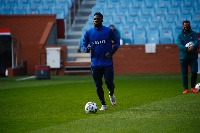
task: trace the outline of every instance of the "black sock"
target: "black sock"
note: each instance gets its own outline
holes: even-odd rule
[[[106,105],[105,98],[104,97],[104,93],[103,89],[99,89],[98,91],[97,89],[97,94],[99,98],[102,105]]]

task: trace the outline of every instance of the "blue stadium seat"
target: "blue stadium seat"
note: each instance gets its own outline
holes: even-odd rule
[[[65,11],[67,7],[67,9],[70,9],[72,6],[72,2],[69,0],[57,0],[56,5],[58,5],[64,7],[65,7]]]
[[[199,30],[199,26],[198,25],[200,24],[191,23],[191,29],[196,32],[199,33],[200,31]]]
[[[146,34],[147,32],[147,37],[150,38],[158,37],[157,38],[159,37],[159,29],[153,26],[148,28]]]
[[[182,9],[181,7],[182,13],[186,12],[189,13],[189,14],[194,12],[194,8],[192,4],[191,3],[189,4],[188,2],[187,4],[183,4]]]
[[[104,9],[104,14],[114,14],[116,11],[115,6],[113,5],[107,5]]]
[[[28,8],[32,5],[31,4],[30,0],[22,0],[18,1],[18,6],[26,8]]]
[[[165,5],[171,5],[171,3],[172,5],[171,0],[158,0],[158,4],[162,4],[161,3]]]
[[[13,9],[9,6],[4,6],[1,10],[1,14],[13,14]]]
[[[13,8],[18,6],[18,4],[17,0],[5,0],[6,7],[7,6],[8,6]]]
[[[154,18],[156,19],[151,19],[153,20],[149,22],[149,27],[152,28],[154,27],[158,29],[161,29],[163,25],[162,24],[162,20],[161,22],[160,18]]]
[[[119,15],[123,15],[127,14],[128,10],[128,5],[120,5],[116,7],[116,14]]]
[[[173,4],[167,8],[169,9],[168,13],[171,14],[180,14],[181,10],[181,9],[180,5],[175,3],[176,4]]]
[[[65,19],[68,14],[69,13],[65,14],[65,13],[69,11],[67,10],[66,12],[65,9],[63,7],[59,6],[53,6],[52,9],[52,13],[55,14],[56,14],[56,19]]]
[[[134,44],[146,44],[146,30],[144,28],[140,27],[136,27],[134,30],[133,34]]]
[[[107,0],[108,5],[112,5],[116,6],[120,5],[120,0]]]
[[[97,0],[96,3],[96,5],[107,5],[107,0]]]
[[[191,20],[192,18],[191,14],[186,14],[182,13],[178,16],[179,20],[185,21],[186,20]]]
[[[180,20],[179,19],[178,14],[172,14],[168,13],[167,15],[166,13],[166,21],[171,21],[169,22],[174,21]]]
[[[149,27],[149,23],[147,19],[140,19],[137,23],[137,27],[141,27],[145,29],[148,27]]]
[[[47,6],[44,6],[39,9],[40,10],[40,14],[52,14],[52,9],[51,8]]]
[[[142,7],[142,12],[145,13],[153,14],[155,11],[155,9],[153,5],[149,4],[150,5],[144,5],[144,7]]]
[[[137,4],[141,6],[142,8],[145,4],[145,1],[143,0],[134,0],[133,3],[133,5]]]
[[[0,8],[4,7],[5,5],[5,1],[4,0],[0,0]]]
[[[168,12],[168,6],[166,4],[160,3],[156,6],[155,7],[155,12],[158,12],[159,14],[159,12],[163,14],[167,14]]]
[[[166,21],[163,22],[163,27],[165,28],[169,27],[170,28],[174,28],[176,24],[176,22],[172,16],[171,18],[169,17],[167,18],[166,16]]]
[[[144,19],[148,21],[151,21],[152,19],[152,17],[150,13],[148,12],[142,12],[140,16],[139,17],[139,22],[140,20],[144,20]]]
[[[137,26],[134,20],[132,21],[126,21],[124,24],[123,30],[124,29],[135,29]]]
[[[130,29],[124,29],[120,31],[121,35],[121,39],[122,39],[124,44],[133,44],[133,31]]]
[[[29,8],[28,9],[28,14],[40,14],[40,12],[38,8],[36,7],[38,6],[33,6]]]
[[[94,26],[93,19],[88,19],[88,22],[87,20],[86,24],[88,27]]]
[[[92,28],[93,27],[95,26],[91,25],[88,25],[86,24],[82,29],[82,33],[81,37],[83,38],[86,31]]]
[[[124,15],[114,15],[114,17],[113,15],[114,19],[118,19],[122,21],[124,23],[126,20],[126,16]]]
[[[155,21],[160,21],[164,22],[166,19],[166,18],[165,14],[161,14],[158,12],[159,13],[155,12],[152,16],[152,21],[157,20]]]
[[[136,4],[134,4],[134,5],[129,7],[128,9],[128,13],[132,15],[139,14],[141,13],[141,9],[142,10],[140,5]]]
[[[128,22],[138,22],[139,21],[139,17],[136,13],[135,15],[131,14],[127,14],[126,17]]]
[[[93,14],[97,12],[99,12],[103,13],[104,11],[105,5],[96,5],[92,7],[92,14]]]
[[[56,6],[56,0],[42,0],[44,1],[44,5],[49,7],[53,7]]]
[[[116,19],[116,17],[114,20],[110,22],[110,24],[114,25],[117,30],[120,31],[121,31],[124,26],[122,21],[120,19]]]
[[[25,7],[17,6],[19,7],[15,7],[13,10],[15,15],[16,14],[27,14],[27,11]]]
[[[161,29],[160,32],[160,44],[172,44],[173,42],[173,33],[172,29]]]
[[[103,19],[103,23],[102,24],[107,27],[111,26],[110,25],[110,21],[106,19]]]
[[[35,7],[36,6],[38,8],[43,7],[43,1],[41,0],[32,0],[31,3],[31,7],[34,6]]]
[[[147,37],[147,42],[145,43],[152,43],[159,44],[159,37]]]
[[[120,0],[120,5],[122,6],[126,5],[127,6],[132,6],[133,4],[132,0]]]

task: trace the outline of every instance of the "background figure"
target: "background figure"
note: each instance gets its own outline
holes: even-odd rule
[[[102,79],[104,75],[106,85],[109,90],[109,95],[112,106],[116,106],[116,101],[114,93],[114,87],[115,89],[114,80],[114,72],[112,56],[117,50],[120,44],[120,42],[114,31],[109,28],[102,25],[103,19],[103,15],[100,13],[95,13],[94,16],[93,20],[94,24],[94,27],[87,31],[86,32],[84,36],[83,42],[82,49],[84,52],[89,53],[91,49],[91,66],[92,74],[96,87],[96,91],[99,98],[101,102],[102,106],[99,110],[107,110],[108,108],[105,101],[103,88],[102,87],[103,84]],[[112,47],[111,39],[112,40],[114,41],[114,47]],[[89,43],[91,47],[87,47]]]
[[[177,44],[179,48],[180,61],[182,73],[182,78],[183,82],[184,92],[182,93],[189,93],[188,86],[188,65],[190,66],[192,75],[191,78],[191,92],[198,93],[198,90],[195,89],[196,81],[197,79],[198,63],[197,64],[198,54],[197,49],[199,45],[198,37],[197,33],[191,30],[190,21],[186,20],[187,21],[183,21],[183,26],[182,24],[183,29],[181,33],[177,35]]]
[[[118,38],[119,40],[120,38],[120,45],[124,44],[123,43],[122,38],[121,40],[120,32],[116,29],[114,25],[110,25],[109,27],[114,31]],[[112,39],[112,44],[114,44],[114,41]]]

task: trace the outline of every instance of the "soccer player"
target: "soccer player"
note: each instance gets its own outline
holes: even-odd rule
[[[99,110],[107,110],[108,108],[105,101],[103,88],[102,87],[103,84],[102,79],[104,75],[106,85],[109,90],[109,95],[112,106],[116,106],[116,101],[114,93],[114,87],[115,89],[114,80],[114,72],[112,56],[116,52],[120,45],[120,41],[118,37],[116,35],[113,30],[108,27],[103,26],[102,24],[103,20],[103,15],[99,12],[94,14],[93,23],[94,21],[94,27],[87,31],[86,32],[84,36],[83,41],[82,49],[85,53],[89,53],[91,50],[91,69],[93,78],[95,83],[96,89],[97,94],[101,102],[102,106]],[[111,40],[115,41],[114,42],[114,46],[112,48],[112,44]],[[90,44],[90,47],[87,45]]]
[[[198,93],[198,90],[195,89],[195,86],[197,78],[198,65],[197,61],[198,57],[198,54],[197,49],[199,45],[198,37],[197,33],[191,30],[190,21],[186,20],[187,21],[183,21],[183,26],[182,24],[183,29],[181,33],[177,35],[177,44],[179,48],[180,61],[182,73],[182,78],[183,82],[184,92],[182,93],[189,93],[188,86],[188,65],[190,66],[192,75],[191,76],[191,92]],[[187,47],[188,44],[191,44],[191,46]]]

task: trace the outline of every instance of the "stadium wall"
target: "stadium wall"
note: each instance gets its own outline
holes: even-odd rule
[[[23,56],[24,60],[27,64],[27,73],[30,74],[34,74],[35,72],[35,66],[38,65],[44,65],[45,63],[46,62],[41,62],[42,59],[40,59],[41,53],[45,53],[46,49],[45,45],[48,41],[48,37],[52,35],[52,31],[57,29],[56,28],[56,15],[0,15],[0,28],[5,29],[10,29],[12,35],[19,39],[22,45],[23,52]],[[62,46],[61,53],[61,58],[63,61],[66,60],[66,46]],[[59,73],[57,74],[64,73],[64,64],[63,63],[63,67],[57,71],[55,72]],[[7,75],[10,76],[14,76],[14,72],[13,71],[13,75]],[[55,47],[58,44],[54,44]],[[53,70],[52,72],[53,74],[55,70]]]
[[[114,62],[115,73],[121,74],[124,73],[181,73],[181,70],[179,60],[179,50],[177,45],[175,44],[160,44],[156,45],[156,53],[146,53],[145,50],[145,45],[121,45],[117,52],[115,54],[113,58]]]

